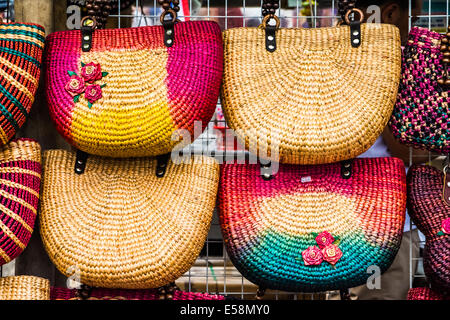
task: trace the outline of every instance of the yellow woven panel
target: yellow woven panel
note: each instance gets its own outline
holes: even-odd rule
[[[151,50],[136,50],[103,52],[95,51],[83,53],[80,60],[85,63],[96,61],[108,75],[101,80],[107,85],[103,88],[103,98],[98,101],[89,109],[88,102],[83,95],[74,108],[71,127],[73,139],[77,147],[91,154],[120,157],[131,156],[129,157],[149,155],[149,149],[152,155],[156,155],[165,153],[176,145],[178,141],[170,141],[175,128],[168,106],[167,91],[166,86],[162,86],[167,76],[166,66],[168,55],[167,50],[163,48]],[[126,90],[120,90],[125,87],[119,83],[127,82]]]
[[[392,112],[398,90],[401,62],[400,38],[398,29],[391,25],[362,24],[361,29],[362,42],[360,48],[352,48],[350,40],[350,30],[348,26],[311,29],[280,29],[276,32],[277,50],[272,53],[265,50],[265,30],[260,28],[236,28],[227,30],[223,33],[225,54],[222,101],[227,122],[251,151],[269,150],[268,146],[279,145],[280,162],[298,164],[317,164],[330,163],[353,158],[366,151],[375,141],[386,125]]]
[[[50,300],[50,284],[48,280],[42,278],[31,276],[12,276],[10,277],[0,278],[0,300]]]

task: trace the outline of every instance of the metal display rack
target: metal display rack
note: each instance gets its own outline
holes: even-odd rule
[[[215,212],[211,229],[204,247],[200,256],[190,271],[177,281],[177,285],[184,290],[230,295],[243,299],[254,299],[257,287],[242,277],[232,264],[226,252],[221,235],[217,212]],[[205,19],[217,21],[221,28],[259,26],[261,19],[260,0],[179,0],[182,10],[179,14],[180,20],[192,20]],[[281,7],[278,12],[282,27],[322,27],[336,25],[340,18],[336,13],[338,0],[312,0],[308,1],[294,0],[281,0]],[[160,9],[157,0],[137,0],[129,9],[119,9],[118,13],[110,16],[118,19],[118,27],[141,26],[159,24]],[[220,111],[221,107],[219,100],[216,114],[205,131],[188,149],[191,153],[208,152],[221,152],[227,155],[234,155],[246,151],[236,149],[235,144],[223,144],[217,141],[216,131],[226,129],[226,124]],[[422,13],[414,24],[442,32],[449,23],[450,0],[424,0]],[[296,300],[309,299],[326,299],[330,293],[307,294],[276,291],[267,291],[265,298],[272,299],[292,299]],[[410,288],[416,283],[424,280],[421,257],[411,258],[412,244],[410,242]],[[413,0],[409,0],[409,28],[413,25],[411,14],[411,4]],[[417,272],[413,273],[413,264],[418,264]],[[410,152],[410,164],[414,158]],[[422,241],[418,244],[423,247]]]

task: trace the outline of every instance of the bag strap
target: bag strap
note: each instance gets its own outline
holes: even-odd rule
[[[364,14],[361,10],[356,8],[356,0],[339,0],[338,5],[338,11],[342,18],[342,22],[339,24],[346,24],[350,26],[350,38],[352,47],[356,48],[361,45],[361,24],[364,20]],[[265,47],[268,52],[275,52],[277,47],[276,42],[276,31],[280,25],[280,21],[275,12],[279,9],[279,0],[263,0],[262,5],[262,13],[263,19],[261,25],[258,27],[265,29]],[[273,20],[276,23],[269,23]]]
[[[158,2],[162,7],[163,11],[160,17],[160,21],[163,26],[164,30],[164,43],[166,47],[172,47],[174,43],[174,27],[177,22],[179,22],[177,15],[180,9],[179,4],[179,0],[158,0]],[[167,19],[168,16],[171,19]]]
[[[88,15],[81,20],[82,44],[82,48],[83,52],[89,52],[92,47],[92,34],[95,29],[101,29],[105,27],[107,19],[113,7],[113,0],[86,0],[86,7]],[[164,28],[164,42],[165,46],[170,47],[174,45],[174,26],[178,21],[177,14],[181,8],[179,6],[180,0],[158,0],[158,2],[162,7],[163,11],[160,17],[160,21]]]
[[[356,0],[342,0],[338,1],[338,13],[341,17],[343,22],[344,20],[345,22],[345,18],[348,12],[353,10],[356,9]]]
[[[107,18],[109,17],[110,13],[113,8],[112,4],[112,0],[86,0],[86,7],[88,16],[95,19],[97,29],[103,29],[106,25]]]

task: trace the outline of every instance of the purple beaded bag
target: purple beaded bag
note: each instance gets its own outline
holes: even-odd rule
[[[442,35],[424,28],[415,27],[410,30],[408,42],[404,50],[402,65],[402,76],[400,84],[398,97],[390,123],[390,127],[395,137],[401,142],[407,145],[447,155],[450,151],[449,99],[448,90],[450,86],[450,78],[448,78],[448,67],[450,63],[450,26],[446,35]]]

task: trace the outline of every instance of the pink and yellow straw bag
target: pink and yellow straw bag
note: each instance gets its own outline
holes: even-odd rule
[[[84,20],[82,30],[57,32],[47,37],[47,94],[50,113],[57,129],[71,145],[89,154],[113,157],[131,157],[152,156],[170,153],[180,142],[176,130],[183,129],[183,143],[187,144],[198,136],[212,118],[219,95],[222,74],[223,54],[221,32],[217,23],[210,21],[198,21],[178,22],[175,11],[170,9],[163,12],[161,19],[163,26],[154,26],[119,29],[97,30],[90,26],[95,20]],[[193,130],[197,121],[200,129]],[[186,132],[191,141],[186,141]],[[172,20],[164,20],[170,15]]]

